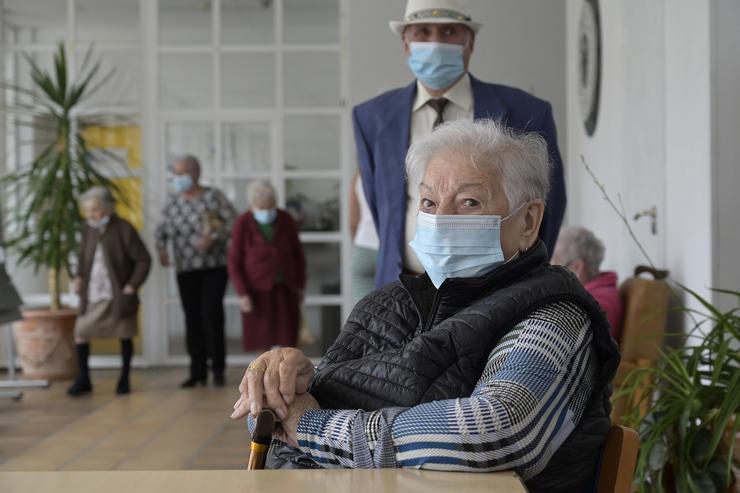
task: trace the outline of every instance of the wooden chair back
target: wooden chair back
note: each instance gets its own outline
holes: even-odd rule
[[[598,476],[597,493],[631,493],[632,486],[639,448],[639,435],[635,430],[619,425],[612,425],[607,436],[602,452],[602,458]]]

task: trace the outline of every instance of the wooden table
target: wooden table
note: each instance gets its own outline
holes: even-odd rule
[[[304,470],[274,471],[171,471],[37,472],[14,472],[0,473],[0,493],[127,493],[150,492],[202,493],[315,493],[319,492],[388,493],[484,492],[489,493],[505,492],[509,493],[526,492],[518,476],[513,473],[462,473],[393,469],[379,470],[326,470],[322,471]]]

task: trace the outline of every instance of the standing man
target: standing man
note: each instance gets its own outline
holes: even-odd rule
[[[474,48],[475,36],[482,24],[472,21],[464,0],[408,0],[404,21],[390,21],[390,29],[400,36],[409,67],[416,78],[410,85],[384,93],[355,107],[352,113],[356,145],[364,191],[378,231],[380,242],[375,283],[377,287],[396,280],[401,272],[420,273],[425,271],[408,244],[414,237],[420,192],[406,182],[404,171],[404,162],[408,148],[444,121],[487,118],[501,120],[514,129],[540,133],[546,141],[552,165],[551,186],[540,235],[552,253],[564,213],[566,201],[562,162],[557,144],[556,131],[550,104],[519,89],[480,81],[468,73],[469,62]]]

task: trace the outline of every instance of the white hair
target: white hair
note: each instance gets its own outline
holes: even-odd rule
[[[518,133],[509,128],[503,123],[487,119],[477,121],[457,120],[445,123],[430,134],[417,142],[410,148],[406,157],[406,169],[409,183],[416,187],[420,184],[429,162],[437,156],[453,154],[466,157],[471,165],[477,169],[488,167],[495,171],[502,178],[502,187],[508,202],[509,212],[529,200],[537,199],[546,200],[550,184],[550,160],[546,142],[538,133]]]
[[[109,190],[102,186],[93,186],[85,191],[80,197],[80,204],[83,205],[89,201],[94,200],[99,201],[107,210],[112,211],[115,209],[115,199]]]
[[[570,226],[563,229],[558,237],[558,243],[563,255],[562,263],[565,265],[580,259],[584,262],[586,273],[590,280],[599,274],[600,266],[603,260],[605,248],[602,242],[596,237],[592,231],[580,226]]]
[[[249,183],[247,187],[247,195],[248,203],[250,206],[257,202],[272,200],[276,200],[276,193],[274,188],[270,182],[266,180],[257,180]]]

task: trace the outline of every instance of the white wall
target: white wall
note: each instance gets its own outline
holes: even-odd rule
[[[710,3],[691,0],[671,0],[666,8],[666,148],[667,169],[666,182],[668,215],[667,234],[667,248],[668,266],[675,279],[704,296],[712,298],[707,288],[715,285],[712,273],[713,252],[712,201],[717,200],[712,191],[711,59],[712,55],[710,15]],[[688,304],[699,309],[699,304],[692,301]]]
[[[551,102],[562,148],[565,144],[565,68],[564,64],[565,20],[565,0],[470,0],[472,19],[484,23],[477,37],[470,70],[473,75],[485,81],[517,86]],[[414,79],[405,63],[400,40],[388,27],[388,20],[402,20],[406,2],[399,0],[349,0],[349,78],[350,104],[354,105],[387,90],[408,84]]]
[[[566,151],[566,169],[569,200],[567,219],[570,224],[578,224],[591,228],[606,244],[605,269],[617,270],[621,278],[629,275],[637,264],[645,264],[646,260],[628,234],[617,215],[603,198],[600,191],[581,163],[581,154],[615,202],[621,196],[626,214],[632,216],[639,210],[656,206],[660,218],[666,210],[663,194],[658,189],[650,194],[644,192],[660,184],[665,174],[665,102],[662,96],[665,84],[664,66],[663,13],[660,2],[600,2],[602,33],[602,65],[600,107],[594,136],[587,136],[582,121],[577,90],[578,26],[583,0],[568,0],[566,55],[567,60],[568,144]],[[664,222],[658,225],[658,236],[651,234],[650,221],[646,218],[631,224],[655,264],[663,267],[665,257]]]
[[[736,95],[740,82],[740,59],[736,56],[740,38],[736,27],[740,19],[740,5],[735,1],[699,2],[683,0],[601,2],[603,58],[601,109],[595,135],[588,138],[583,130],[576,91],[577,31],[582,0],[567,0],[568,160],[569,222],[593,228],[607,246],[606,267],[618,270],[624,278],[636,264],[644,262],[641,254],[578,161],[582,153],[614,199],[621,193],[628,219],[641,208],[657,204],[659,235],[652,236],[647,219],[630,223],[658,266],[670,269],[673,278],[715,301],[721,298],[710,293],[709,287],[740,288],[740,263],[736,259],[740,246],[740,195],[736,192],[740,183],[740,140],[740,99]]]

